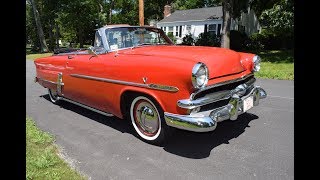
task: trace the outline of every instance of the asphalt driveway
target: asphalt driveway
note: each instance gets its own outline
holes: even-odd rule
[[[64,153],[76,168],[86,174],[92,179],[217,179],[293,179],[294,173],[294,81],[274,80],[266,80],[258,79],[256,84],[264,88],[268,94],[267,98],[260,101],[260,105],[241,115],[237,121],[226,121],[219,123],[215,131],[207,133],[195,133],[177,130],[167,145],[160,147],[147,144],[132,135],[132,130],[127,122],[114,117],[107,117],[75,105],[65,102],[61,106],[52,104],[49,100],[46,89],[33,82],[35,71],[33,61],[26,60],[26,113],[34,119],[40,128],[55,135],[57,144],[62,147]]]

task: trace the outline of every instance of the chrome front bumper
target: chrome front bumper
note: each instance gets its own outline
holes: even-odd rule
[[[250,88],[250,92],[243,96],[237,91],[232,91],[227,94],[222,95],[218,95],[220,98],[209,96],[198,100],[178,101],[178,105],[187,109],[191,109],[205,105],[209,103],[213,103],[219,100],[226,99],[230,99],[227,105],[210,110],[204,111],[205,112],[192,113],[189,115],[184,115],[174,114],[167,112],[164,113],[165,120],[167,125],[173,127],[186,130],[197,132],[206,132],[215,130],[218,122],[229,119],[232,120],[236,120],[240,114],[244,113],[243,108],[243,101],[250,96],[253,96],[253,106],[257,106],[260,99],[266,98],[267,94],[261,87],[255,86],[256,87]]]

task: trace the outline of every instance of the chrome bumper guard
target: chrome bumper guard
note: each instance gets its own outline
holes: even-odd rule
[[[257,106],[260,99],[266,98],[267,94],[261,87],[255,86],[251,90],[247,95],[240,97],[238,93],[233,91],[229,97],[230,99],[228,104],[224,106],[215,109],[202,112],[195,113],[188,115],[184,115],[174,114],[167,112],[164,113],[165,120],[167,125],[173,127],[180,129],[197,132],[206,132],[215,130],[218,122],[229,119],[232,120],[236,120],[240,114],[244,113],[243,108],[243,101],[250,96],[253,96],[253,106]],[[204,105],[208,103],[208,99],[202,102],[198,100],[191,101],[189,102],[190,108],[187,105],[183,105],[185,108],[190,109]]]

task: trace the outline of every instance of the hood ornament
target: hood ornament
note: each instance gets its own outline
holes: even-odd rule
[[[147,77],[144,77],[142,78],[144,83],[145,85],[147,81]]]

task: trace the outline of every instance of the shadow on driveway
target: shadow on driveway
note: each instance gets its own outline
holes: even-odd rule
[[[205,158],[209,156],[212,149],[222,144],[229,144],[229,140],[237,137],[244,133],[246,128],[250,127],[249,124],[252,120],[258,119],[258,116],[249,113],[245,113],[240,115],[236,121],[227,120],[222,122],[219,122],[216,129],[211,132],[199,133],[180,130],[177,130],[168,143],[164,146],[164,150],[173,154],[189,158],[196,159],[200,159]]]
[[[128,121],[120,119],[119,118],[115,116],[109,117],[103,115],[87,109],[82,107],[65,101],[60,101],[62,102],[58,105],[61,108],[72,111],[83,116],[100,123],[110,127],[119,131],[123,133],[126,133],[133,134],[129,123],[128,122]],[[41,97],[47,100],[51,103],[50,98],[48,94],[40,96]]]
[[[163,145],[163,149],[168,152],[176,155],[188,158],[196,159],[200,159],[205,158],[209,156],[211,151],[216,147],[222,144],[228,144],[230,140],[239,136],[244,133],[246,128],[250,127],[249,124],[252,120],[258,119],[258,116],[250,113],[245,113],[240,115],[236,121],[232,121],[228,120],[218,123],[217,127],[213,132],[198,133],[176,129],[170,140],[165,144]],[[113,128],[123,133],[127,133],[137,136],[133,131],[131,124],[126,120],[122,120],[116,117],[108,117],[71,103],[63,101],[59,106],[62,108],[75,112],[90,119]],[[43,98],[51,102],[49,96],[50,95],[42,95]]]

